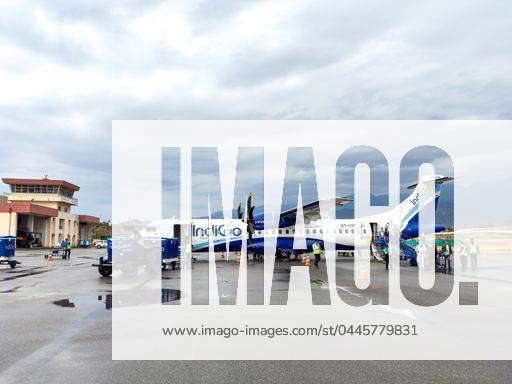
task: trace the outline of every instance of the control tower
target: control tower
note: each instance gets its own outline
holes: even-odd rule
[[[0,236],[12,235],[21,238],[26,230],[37,234],[40,246],[49,247],[55,246],[64,240],[69,239],[74,246],[81,240],[92,240],[92,224],[100,221],[97,217],[72,213],[72,207],[77,206],[79,201],[73,196],[81,188],[67,181],[49,179],[46,175],[41,179],[1,178],[2,181],[10,186],[10,193],[6,195],[8,201],[0,201]],[[25,246],[20,239],[17,246]]]

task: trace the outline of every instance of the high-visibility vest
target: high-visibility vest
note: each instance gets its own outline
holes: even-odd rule
[[[319,244],[318,243],[314,243],[313,246],[313,254],[321,254],[321,249]]]

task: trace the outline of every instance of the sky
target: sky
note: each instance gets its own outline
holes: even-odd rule
[[[247,196],[251,193],[255,214],[270,213],[264,207],[265,151],[263,147],[239,148],[236,158],[236,169],[234,174],[220,167],[220,151],[214,147],[194,147],[191,152],[191,217],[207,218],[211,212],[213,218],[223,218],[225,203],[233,218],[237,216],[237,206],[241,204],[242,213],[245,214]],[[371,165],[373,170],[371,175],[372,191],[368,186],[362,186],[373,205],[386,206],[390,205],[390,192],[394,187],[388,184],[390,170],[384,154],[373,147],[359,146],[346,151],[337,161],[334,180],[336,197],[348,197],[352,202],[337,208],[336,218],[341,219],[352,219],[355,214],[355,192],[359,177],[363,177],[356,166],[360,163]],[[280,199],[280,212],[297,207],[299,196],[303,204],[319,200],[319,188],[317,182],[317,166],[313,147],[292,147],[287,150],[286,161],[282,164],[267,164],[267,167],[284,168],[281,194],[276,197]],[[180,149],[176,147],[167,147],[162,150],[162,172],[161,187],[162,193],[161,212],[162,218],[179,218],[181,213],[180,204]],[[418,181],[419,167],[422,163],[431,163],[436,167],[435,173],[445,176],[454,176],[451,160],[432,147],[420,147],[414,153],[404,157],[400,178],[400,201],[407,199],[413,191],[407,188]],[[437,210],[439,223],[453,226],[453,183],[444,184]],[[226,201],[226,196],[222,194],[221,177],[235,178],[233,202]],[[273,136],[280,141],[286,141],[285,137]]]
[[[80,185],[79,211],[108,219],[111,215],[111,121],[127,119],[511,119],[512,60],[512,4],[508,1],[435,1],[425,2],[397,1],[235,1],[158,1],[21,0],[0,3],[0,175],[14,177],[40,177],[44,174]]]

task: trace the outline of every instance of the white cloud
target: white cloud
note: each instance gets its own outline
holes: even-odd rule
[[[110,170],[110,122],[114,119],[359,119],[510,119],[512,75],[509,69],[512,29],[509,2],[467,1],[397,2],[275,1],[209,1],[171,2],[155,1],[93,2],[86,0],[47,0],[37,3],[21,0],[0,5],[0,110],[3,116],[0,126],[3,144],[23,152],[23,161],[0,166],[0,172],[24,176],[29,171],[22,163],[35,164],[41,159],[63,174],[45,170],[53,176],[75,180],[78,175],[90,175],[85,182],[92,183],[96,172],[100,181]],[[91,197],[84,210],[93,210],[100,202]],[[98,182],[98,188],[107,197],[111,185]],[[59,169],[57,164],[69,164]]]

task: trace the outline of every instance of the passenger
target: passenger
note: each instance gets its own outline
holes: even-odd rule
[[[313,248],[314,262],[314,266],[317,270],[319,267],[319,263],[321,259],[321,248],[319,242],[314,242],[312,248]]]
[[[476,271],[477,267],[477,257],[480,252],[478,244],[473,237],[472,239],[471,237],[469,244],[469,253],[471,260],[471,267],[472,271]]]
[[[390,261],[389,246],[391,238],[396,239],[400,239],[401,234],[399,228],[392,222],[386,225],[388,247],[387,260],[387,269],[392,269],[400,265],[400,263],[404,256],[404,254],[401,246],[399,244],[398,249],[399,257],[398,264],[394,264],[393,261],[390,265]]]
[[[469,246],[466,241],[462,241],[464,242],[461,242],[458,253],[460,259],[462,272],[463,271],[466,271],[467,265],[468,248]]]
[[[435,248],[435,270],[436,272],[440,272],[441,270],[441,253],[437,246]]]
[[[419,269],[423,269],[424,267],[424,257],[425,255],[428,251],[426,238],[425,238],[424,234],[421,234],[420,240],[417,249],[417,265]]]
[[[382,242],[384,239],[384,230],[381,226],[379,232],[379,238]]]
[[[449,273],[452,271],[451,264],[451,256],[452,254],[451,247],[448,240],[446,240],[446,241],[443,248],[444,266],[444,273]]]

